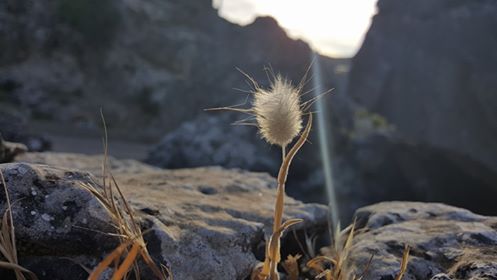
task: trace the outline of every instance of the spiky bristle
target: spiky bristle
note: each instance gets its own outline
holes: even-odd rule
[[[284,147],[288,145],[298,134],[302,128],[302,112],[300,100],[300,93],[298,89],[292,86],[290,82],[284,79],[280,76],[277,76],[269,90],[258,88],[256,89],[253,104],[253,109],[260,132],[262,136],[267,142]]]

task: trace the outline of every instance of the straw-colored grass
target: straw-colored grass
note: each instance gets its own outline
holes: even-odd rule
[[[355,222],[347,229],[349,233],[344,241],[342,233],[341,235],[340,227],[338,226],[334,235],[333,247],[332,256],[318,256],[308,261],[306,265],[308,267],[312,270],[317,273],[316,279],[337,280],[344,280],[343,267],[345,262],[349,256],[351,247],[355,232]],[[328,264],[330,268],[325,268]]]
[[[315,272],[317,275],[314,279],[339,280],[348,280],[350,279],[345,279],[344,266],[350,255],[352,243],[355,232],[355,222],[345,231],[349,233],[344,241],[338,225],[334,238],[333,245],[333,252],[331,256],[318,256],[307,262],[306,266]],[[400,270],[394,280],[402,280],[407,268],[410,248],[406,245],[403,252],[403,256],[400,267]],[[362,280],[366,275],[372,262],[374,255],[372,255],[365,267],[360,276],[357,275],[353,276],[352,280]]]
[[[408,261],[410,252],[410,247],[407,245],[405,245],[403,256],[401,264],[401,268],[400,271],[396,277],[395,280],[402,280],[402,279],[404,275],[407,270]]]
[[[159,266],[153,261],[147,249],[146,243],[143,237],[143,233],[133,210],[128,203],[117,182],[109,169],[107,133],[105,122],[102,115],[105,131],[104,146],[104,158],[102,166],[102,185],[97,185],[85,183],[81,186],[94,195],[105,208],[111,216],[113,224],[116,228],[117,236],[120,240],[120,245],[108,255],[94,268],[87,280],[98,280],[103,273],[108,269],[113,269],[112,280],[128,279],[130,272],[134,274],[135,279],[140,279],[140,270],[138,264],[140,258],[153,273],[157,279],[163,280],[168,279],[172,279],[172,275],[168,268],[162,264]]]

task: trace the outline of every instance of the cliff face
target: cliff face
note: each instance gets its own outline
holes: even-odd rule
[[[310,48],[303,42],[290,39],[272,18],[259,18],[249,26],[241,27],[227,22],[219,17],[209,1],[113,0],[51,0],[42,2],[26,0],[9,0],[0,2],[0,90],[2,103],[14,104],[35,117],[67,122],[98,123],[98,108],[103,107],[109,122],[115,124],[123,124],[127,128],[140,128],[143,134],[154,133],[157,127],[167,130],[177,126],[181,121],[191,119],[205,108],[221,105],[230,105],[245,99],[245,94],[237,94],[232,88],[248,89],[243,75],[235,69],[239,67],[259,81],[268,81],[262,67],[270,64],[293,80],[300,80],[310,61]]]
[[[413,142],[422,142],[436,147],[458,152],[471,157],[487,165],[497,171],[497,146],[494,141],[497,137],[497,21],[497,3],[493,1],[457,1],[449,0],[433,1],[381,0],[378,4],[378,13],[375,17],[362,47],[357,55],[353,60],[348,91],[360,104],[373,111],[385,116],[388,121],[394,124],[401,135]]]
[[[497,3],[493,1],[463,1],[445,0],[435,1],[379,0],[378,9],[359,53],[353,58],[347,86],[347,96],[365,110],[356,111],[353,131],[336,141],[336,171],[338,195],[345,202],[343,213],[349,213],[356,207],[380,201],[393,200],[441,201],[468,208],[479,213],[495,214],[497,210],[494,203],[484,198],[497,194],[497,144],[497,40]],[[357,128],[365,127],[361,119],[369,120],[375,126],[388,128],[387,134],[373,131],[368,133],[357,133]]]

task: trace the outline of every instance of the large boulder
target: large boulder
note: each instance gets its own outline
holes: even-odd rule
[[[245,279],[258,259],[263,256],[265,235],[270,232],[275,196],[275,180],[266,174],[248,172],[235,169],[209,168],[163,170],[133,161],[113,161],[114,176],[140,219],[142,228],[146,231],[145,238],[152,257],[170,267],[176,279]],[[78,257],[78,262],[91,267],[115,244],[106,242],[107,247],[98,247],[93,243],[107,235],[94,232],[111,232],[112,226],[101,222],[105,220],[106,215],[96,200],[78,186],[78,182],[98,181],[82,170],[98,171],[103,157],[71,154],[41,153],[34,154],[29,153],[16,158],[20,162],[0,166],[8,179],[7,184],[13,199],[23,198],[20,203],[14,205],[14,222],[18,229],[18,239],[22,242],[50,245],[50,251],[37,250],[32,253],[21,254],[21,263],[34,271],[43,279],[67,279],[60,276],[60,271],[43,265],[49,261],[53,263],[66,263],[68,258]],[[285,218],[303,218],[304,222],[294,227],[298,236],[304,236],[303,232],[324,232],[328,221],[326,207],[314,204],[304,204],[288,197],[286,201]],[[294,234],[289,234],[283,241],[283,248],[295,247]],[[60,163],[64,169],[50,167],[42,164]],[[73,279],[87,279],[80,270]],[[29,227],[20,226],[29,223],[36,225]],[[68,249],[67,241],[73,243]],[[25,256],[31,261],[23,262]]]
[[[86,172],[80,172],[48,166],[23,163],[8,163],[0,165],[0,170],[4,175],[12,206],[12,211],[20,263],[38,275],[40,279],[67,279],[68,274],[73,279],[86,279],[87,275],[79,264],[92,266],[104,255],[118,245],[117,239],[109,235],[116,232],[111,222],[111,218],[105,209],[93,195],[81,186],[82,183],[92,183],[92,176]],[[7,206],[3,190],[0,196],[0,204],[2,216]],[[7,278],[10,273],[3,269],[0,272],[0,279]]]
[[[380,0],[378,4],[378,11],[374,18],[361,48],[353,60],[348,87],[348,93],[367,109],[382,115],[397,128],[398,132],[411,142],[424,143],[439,148],[450,150],[470,157],[481,162],[497,172],[497,146],[495,142],[497,136],[497,42],[494,38],[497,34],[497,2],[490,0],[474,1],[442,0],[438,1]]]
[[[497,277],[497,217],[488,217],[474,214],[468,210],[435,203],[395,202],[386,202],[359,209],[356,214],[357,220],[357,230],[346,267],[348,279],[363,272],[371,256],[374,256],[364,279],[393,279],[399,271],[404,245],[410,246],[411,250],[407,271],[403,279],[447,279],[473,279],[493,279]]]

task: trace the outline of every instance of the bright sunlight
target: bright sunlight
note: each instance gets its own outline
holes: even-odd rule
[[[304,39],[315,49],[323,54],[335,57],[349,57],[354,55],[358,49],[369,26],[371,18],[374,14],[376,0],[308,0],[304,1],[292,0],[214,0],[213,6],[218,8],[221,16],[232,22],[244,25],[250,23],[259,15],[268,15],[274,17],[282,27],[286,29],[291,37]]]

